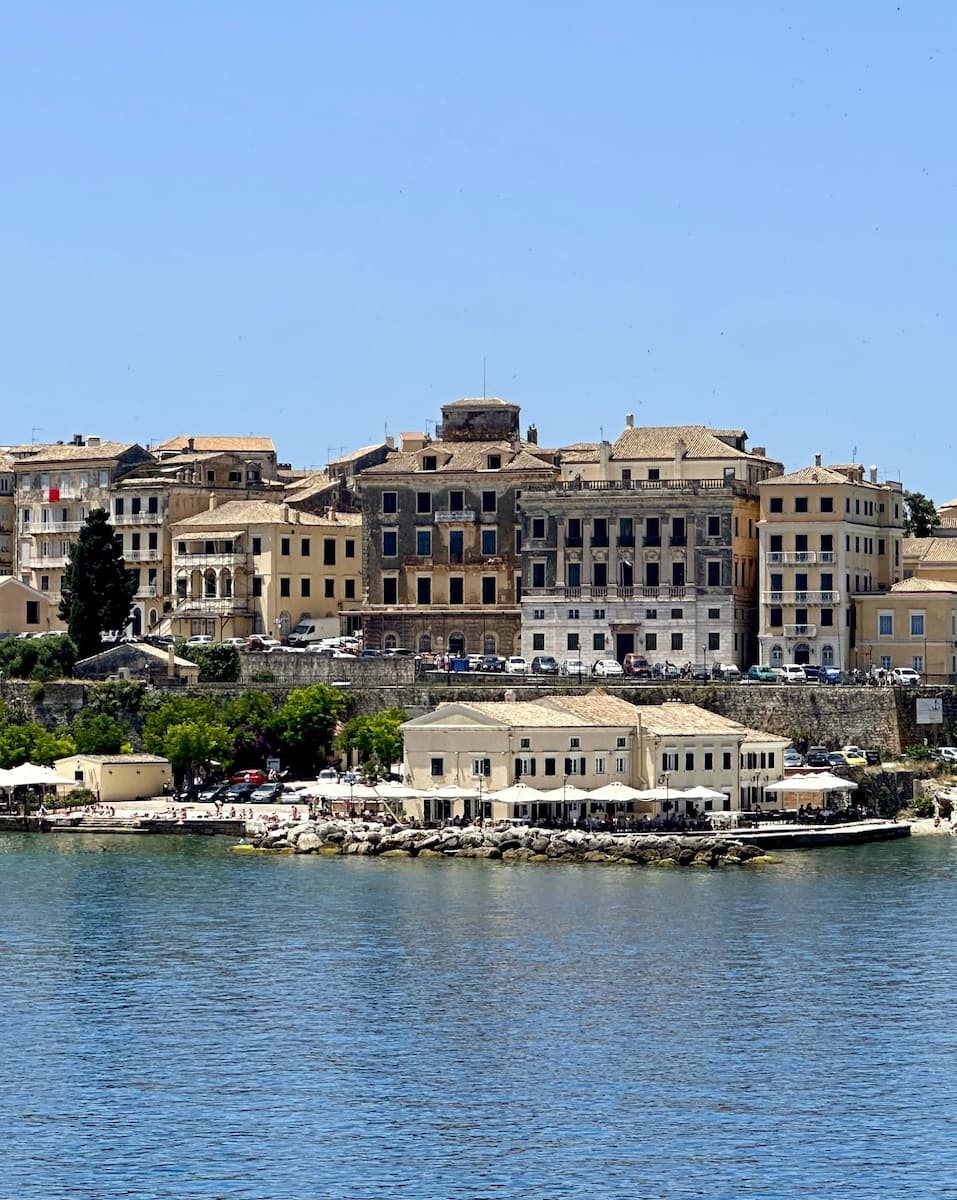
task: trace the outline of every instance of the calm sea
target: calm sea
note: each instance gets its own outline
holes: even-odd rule
[[[17,835],[0,839],[0,1082],[3,1117],[0,1196],[14,1198],[376,1198],[895,1197],[957,1197],[956,838],[924,838],[891,845],[790,855],[777,868],[716,871],[235,856],[223,840]]]

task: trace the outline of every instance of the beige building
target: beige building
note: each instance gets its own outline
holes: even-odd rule
[[[136,801],[164,795],[164,787],[172,789],[173,773],[169,761],[161,757],[147,754],[111,755],[78,754],[53,761],[55,771],[75,787],[88,789],[100,803],[107,804]]]
[[[256,485],[277,479],[277,456],[273,441],[270,437],[223,435],[210,436],[192,435],[180,435],[149,447],[153,453],[160,461],[179,460],[193,461],[196,457],[227,455],[233,459],[234,464],[231,468],[233,475],[229,482],[238,485]],[[212,483],[212,479],[205,479],[206,483]]]
[[[896,584],[885,593],[858,598],[858,638],[853,665],[867,672],[873,667],[912,667],[929,683],[950,684],[957,680],[957,577],[942,579],[913,576]]]
[[[876,467],[866,476],[860,465],[822,466],[818,455],[813,466],[758,484],[761,499],[760,542],[759,661],[778,667],[785,663],[833,665],[846,669],[854,662],[856,598],[886,591],[902,578],[903,494],[900,482],[878,482]]]
[[[904,537],[902,545],[903,579],[908,579],[912,577],[957,581],[957,538],[950,536],[934,536],[925,538]]]
[[[15,484],[14,459],[8,454],[0,452],[0,577],[11,575],[14,569],[14,532],[16,525]]]
[[[49,596],[10,575],[0,576],[0,635],[14,635],[22,633],[37,633],[60,630],[62,625],[51,606]]]
[[[358,601],[361,575],[361,516],[355,512],[318,516],[296,510],[287,504],[262,500],[236,500],[218,504],[212,495],[210,508],[171,525],[173,597],[171,610],[164,615],[163,631],[179,635],[207,634],[218,640],[258,633],[283,637],[305,616],[336,622],[342,606]]]
[[[111,513],[111,492],[116,482],[151,456],[142,446],[75,435],[70,443],[23,445],[9,448],[14,464],[17,519],[16,544],[16,572],[21,580],[49,596],[54,616],[59,605],[62,577],[69,559],[70,550],[91,510],[99,507]]]

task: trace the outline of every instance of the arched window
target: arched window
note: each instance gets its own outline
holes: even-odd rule
[[[782,648],[778,644],[772,647],[770,654],[770,659],[771,665],[780,665],[783,661],[784,657]]]
[[[497,639],[495,634],[485,634],[483,640],[483,653],[486,655],[493,655],[497,653]]]
[[[386,650],[392,650],[398,647],[398,636],[394,633],[390,632],[383,635],[383,648]]]
[[[834,650],[833,646],[829,644],[822,645],[821,654],[821,659],[822,665],[829,666],[834,665]]]
[[[421,653],[431,653],[432,645],[431,633],[422,633],[419,638],[419,644],[418,648]]]
[[[207,598],[214,598],[218,595],[217,588],[217,579],[215,571],[208,569],[204,574],[204,596]]]
[[[226,568],[221,575],[221,590],[220,594],[225,598],[231,598],[233,594],[233,580],[231,572]]]
[[[454,632],[449,634],[448,643],[448,654],[458,657],[462,655],[465,651],[465,636],[460,632]]]
[[[158,614],[156,608],[151,608],[149,611],[149,623],[150,629],[156,625],[158,618]]]

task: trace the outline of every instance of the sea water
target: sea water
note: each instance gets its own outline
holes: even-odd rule
[[[774,867],[720,870],[234,855],[224,839],[10,834],[0,840],[0,1095],[3,1118],[0,1196],[15,1198],[370,1198],[899,1197],[957,1197],[957,991],[955,987],[957,838],[789,854]]]

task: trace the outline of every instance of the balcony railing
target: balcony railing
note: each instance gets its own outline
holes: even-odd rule
[[[591,547],[596,548],[608,548],[609,544],[609,539],[607,535],[601,536],[602,535],[592,536],[590,543]]]
[[[687,535],[672,535],[669,539],[669,544],[674,547],[687,546]]]
[[[816,624],[785,624],[783,627],[785,637],[812,637],[816,636],[817,628]]]
[[[724,490],[737,495],[753,495],[755,490],[745,481],[736,479],[704,478],[699,479],[621,480],[569,480],[557,482],[523,484],[523,491],[539,493],[543,492],[560,493],[645,491],[645,490],[693,493],[700,491]]]
[[[236,567],[245,566],[246,560],[246,552],[196,553],[180,553],[175,554],[173,565],[185,568],[222,567]],[[151,552],[151,557],[156,558],[160,557],[160,551]]]
[[[114,514],[111,519],[111,523],[115,526],[144,525],[158,525],[164,522],[164,514],[157,512],[142,511],[138,513],[130,513]]]
[[[123,557],[126,562],[162,561],[162,551],[156,547],[152,549],[142,549],[125,551]]]
[[[646,536],[641,540],[644,547],[661,547],[661,536]]]
[[[80,520],[70,521],[52,521],[29,523],[24,523],[21,530],[21,534],[35,536],[50,536],[63,533],[77,532],[82,529],[84,522]]]
[[[452,509],[448,510],[435,510],[434,517],[435,522],[450,522],[457,523],[474,522],[476,519],[476,511],[471,509]]]
[[[635,544],[635,538],[634,534],[619,534],[617,538],[617,545],[621,547],[633,547]]]
[[[841,594],[837,591],[829,590],[794,591],[790,590],[774,590],[763,593],[763,602],[772,604],[829,605],[839,603]]]
[[[138,598],[146,598],[155,597],[160,595],[158,585],[154,584],[141,584],[134,595]]]
[[[770,565],[812,565],[817,563],[824,564],[834,563],[834,551],[773,551],[766,554],[766,562]]]
[[[694,599],[698,590],[692,585],[636,586],[613,585],[603,586],[596,585],[560,586],[537,588],[531,587],[523,589],[523,601],[535,600],[545,598],[586,601],[592,600],[615,601],[652,600],[657,601]]]

